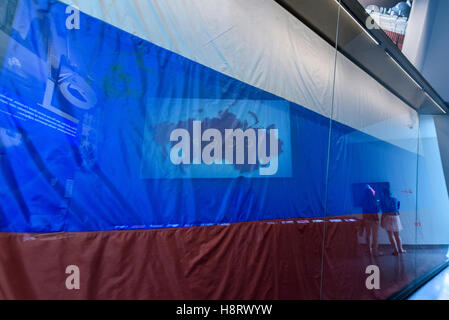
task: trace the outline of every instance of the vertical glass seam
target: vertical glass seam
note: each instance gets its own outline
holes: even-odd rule
[[[336,72],[338,53],[339,26],[340,15],[341,9],[341,0],[338,0],[339,5],[338,9],[337,18],[336,30],[335,51],[334,59],[333,80],[332,86],[331,107],[329,119],[329,124],[328,147],[327,153],[326,174],[326,182],[324,204],[324,214],[322,246],[321,259],[321,270],[320,293],[320,300],[323,300],[323,293],[324,271],[325,246],[326,238],[327,211],[328,193],[329,176],[330,158],[331,146],[332,130],[333,116],[334,104],[335,88],[336,76]]]

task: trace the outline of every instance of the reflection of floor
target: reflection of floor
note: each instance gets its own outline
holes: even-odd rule
[[[423,246],[419,247],[413,246],[403,246],[408,252],[393,257],[391,247],[386,245],[381,247],[382,255],[378,257],[365,257],[366,260],[378,265],[381,272],[381,283],[384,294],[391,295],[402,289],[414,280],[428,272],[445,261],[447,252],[447,246]]]
[[[449,268],[446,268],[434,278],[412,295],[408,300],[449,300]]]
[[[332,268],[325,269],[324,296],[325,299],[385,299],[403,289],[413,281],[431,270],[445,261],[448,250],[448,246],[404,246],[407,252],[398,256],[393,256],[391,247],[387,245],[379,246],[382,253],[380,256],[374,257],[369,255],[365,245],[361,245],[358,257],[345,257],[339,256],[328,263]],[[379,267],[380,275],[380,290],[368,290],[365,286],[365,281],[369,275],[364,272],[369,265],[374,265]],[[332,285],[337,280],[328,278],[334,269],[340,277],[345,277],[344,281],[348,284],[343,296],[341,296],[341,289],[338,295],[332,292],[334,289]],[[344,283],[339,283],[340,286],[344,286]]]

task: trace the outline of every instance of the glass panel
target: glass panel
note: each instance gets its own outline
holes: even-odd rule
[[[416,230],[416,277],[419,277],[447,260],[449,237],[448,229],[449,225],[449,203],[446,180],[447,174],[443,165],[449,160],[445,153],[447,149],[449,138],[448,132],[449,127],[449,123],[446,116],[439,116],[421,115],[420,118],[418,170],[418,188]]]
[[[419,122],[417,113],[343,55],[339,53],[337,58],[335,88],[333,106],[329,163],[324,262],[323,286],[322,299],[380,299],[388,297],[415,279],[415,235],[418,127]],[[339,46],[356,48],[359,42],[372,41],[362,30],[357,37],[353,36],[356,25],[353,21],[341,18],[339,28]],[[346,243],[343,249],[336,248],[336,243]],[[337,230],[336,225],[345,225],[345,229]],[[342,10],[341,15],[348,14]]]

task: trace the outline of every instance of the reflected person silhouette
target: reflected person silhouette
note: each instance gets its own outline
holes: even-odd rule
[[[376,256],[380,255],[378,248],[378,237],[379,221],[378,212],[379,210],[377,201],[375,196],[376,192],[368,183],[365,187],[363,195],[363,207],[362,205],[363,212],[362,225],[365,232],[367,246],[369,254]]]
[[[391,193],[389,188],[384,188],[381,200],[381,208],[382,212],[381,225],[388,233],[389,240],[393,248],[393,255],[397,256],[400,253],[404,253],[407,251],[403,249],[401,239],[399,234],[402,229],[402,225],[399,216],[400,202],[396,198],[392,197]]]

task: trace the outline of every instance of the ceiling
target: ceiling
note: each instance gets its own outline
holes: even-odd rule
[[[334,47],[338,36],[338,50],[348,58],[408,105],[422,114],[449,114],[449,110],[445,102],[381,29],[375,26],[368,29],[365,24],[369,16],[357,0],[341,0],[341,5],[336,0],[275,0],[281,5],[318,34]],[[337,20],[339,22],[337,36]],[[343,7],[339,13],[340,5]]]

